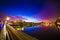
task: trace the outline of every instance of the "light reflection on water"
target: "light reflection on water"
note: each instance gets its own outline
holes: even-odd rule
[[[25,27],[24,30],[21,31],[25,32],[33,32],[37,30],[41,30],[43,28],[40,26],[32,26],[28,27]]]
[[[27,34],[37,38],[38,39],[42,39],[47,38],[45,39],[50,38],[48,39],[55,37],[57,36],[55,35],[60,35],[59,31],[60,33],[60,31],[56,30],[56,27],[54,26],[49,27],[51,26],[30,26],[32,27],[27,27],[21,32],[23,32]],[[53,35],[53,36],[52,37],[52,35]]]
[[[56,27],[52,26],[53,27],[47,26],[32,26],[28,27],[25,27],[23,31],[22,29],[22,32],[28,33],[32,32],[31,33],[35,32],[39,32],[50,31],[56,31]]]

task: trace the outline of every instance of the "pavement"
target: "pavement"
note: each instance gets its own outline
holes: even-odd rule
[[[6,36],[9,36],[9,39],[16,40],[39,40],[37,39],[36,38],[26,34],[20,31],[15,30],[13,27],[7,24],[6,28],[7,28],[8,35]]]
[[[0,29],[0,40],[5,40],[4,32],[4,28]]]

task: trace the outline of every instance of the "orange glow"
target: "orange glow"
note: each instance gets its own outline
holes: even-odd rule
[[[44,25],[45,26],[49,26],[49,22],[45,22]]]

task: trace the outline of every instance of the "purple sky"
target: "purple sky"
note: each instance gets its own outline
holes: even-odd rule
[[[60,16],[60,3],[57,1],[47,1],[45,4],[45,5],[44,9],[37,13],[36,16],[38,19],[44,21],[44,20],[48,20],[52,21],[56,20],[56,18]]]

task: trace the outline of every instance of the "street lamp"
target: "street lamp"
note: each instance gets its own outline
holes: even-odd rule
[[[6,20],[10,20],[10,17],[7,17]]]

